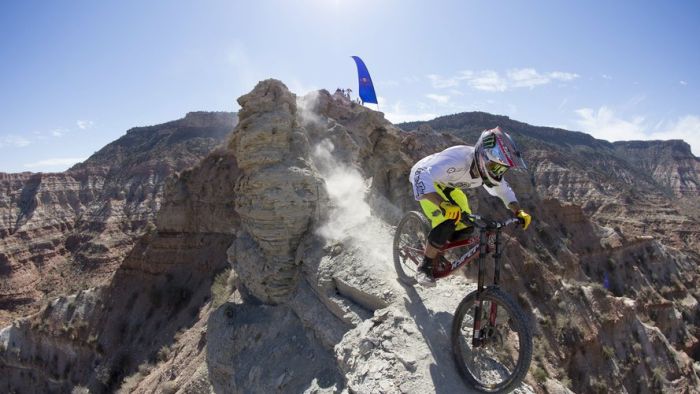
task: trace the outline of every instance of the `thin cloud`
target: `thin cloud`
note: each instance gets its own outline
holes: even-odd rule
[[[568,97],[565,97],[560,103],[558,106],[558,110],[561,110],[565,107],[568,102]]]
[[[428,75],[428,79],[430,80],[433,87],[438,89],[445,88],[454,88],[461,85],[464,82],[470,87],[477,90],[493,92],[503,92],[519,88],[533,88],[555,82],[570,82],[580,77],[578,74],[569,72],[555,71],[545,73],[541,73],[532,68],[509,69],[504,75],[494,70],[484,70],[478,71],[464,70],[453,76],[449,77],[445,77],[435,74]]]
[[[94,126],[94,122],[90,120],[77,120],[76,123],[79,129],[84,130],[92,128]]]
[[[648,97],[644,94],[640,94],[632,97],[624,104],[623,109],[628,109],[633,108],[639,105],[640,103],[644,102],[647,98]]]
[[[552,80],[564,82],[572,81],[580,77],[581,76],[575,73],[573,73],[556,71],[554,72],[549,72],[548,77]]]
[[[60,167],[67,168],[72,165],[85,160],[85,158],[53,158],[31,163],[24,164],[23,166],[28,169]]]
[[[647,140],[662,140],[681,139],[689,144],[694,155],[700,156],[700,117],[693,115],[685,115],[672,122],[658,122],[654,125],[646,121],[644,116],[635,116],[630,119],[625,119],[619,116],[609,107],[603,106],[596,110],[589,108],[582,108],[575,111],[578,117],[574,122],[586,132],[597,138],[612,141]]]
[[[524,69],[517,69],[508,71],[507,75],[511,86],[514,87],[524,87],[532,89],[537,86],[548,84],[555,81],[564,82],[568,82],[573,80],[579,78],[579,74],[557,71],[541,74],[534,69],[530,68],[526,68]]]
[[[240,42],[235,42],[228,50],[225,57],[225,62],[232,70],[242,88],[246,92],[253,88],[258,81],[264,79],[259,68],[250,56],[250,51]]]
[[[421,121],[428,121],[436,118],[438,115],[434,113],[406,113],[388,112],[384,114],[388,120],[394,124],[406,122]]]
[[[450,78],[446,78],[436,74],[431,74],[426,76],[430,80],[433,87],[438,89],[451,87],[455,87],[459,86],[460,81],[457,77]]]
[[[22,147],[26,147],[32,143],[30,140],[20,136],[12,135],[5,136],[0,136],[0,148],[7,147],[15,147],[17,148]]]
[[[579,117],[576,122],[583,130],[596,137],[611,141],[643,139],[644,121],[643,117],[637,116],[630,120],[619,118],[610,107],[603,106],[596,110],[589,108],[582,108],[574,111]]]
[[[395,124],[404,122],[419,121],[424,121],[431,120],[437,117],[437,114],[428,112],[409,112],[405,110],[402,106],[401,102],[397,102],[397,103],[389,107],[391,109],[387,111],[386,110],[385,115],[386,119]],[[379,100],[381,104],[382,100]]]
[[[426,97],[440,104],[447,104],[450,100],[450,96],[448,95],[428,94],[427,93]]]
[[[384,81],[378,81],[380,86],[385,86],[389,87],[398,86],[400,85],[400,82],[396,80],[386,80]]]
[[[606,74],[602,74],[601,77],[604,79],[608,80],[612,80],[614,78],[611,76]]]
[[[526,87],[531,89],[537,86],[547,84],[552,80],[547,76],[539,73],[535,70],[530,68],[525,68],[527,69],[510,70],[507,74],[511,82],[513,87]]]
[[[691,150],[695,156],[700,157],[700,116],[690,115],[686,115],[679,118],[679,119],[663,130],[659,131],[655,131],[652,135],[653,139],[681,139],[689,143],[691,147]]]
[[[688,84],[686,81],[682,80],[678,82],[680,83],[680,84],[684,86],[687,86]]]
[[[57,128],[50,131],[50,134],[55,137],[61,137],[66,134],[69,130],[61,128]]]
[[[473,73],[466,71],[461,74],[466,77],[467,83],[473,88],[478,90],[494,92],[502,92],[508,89],[508,81],[500,76],[497,72],[490,70]]]

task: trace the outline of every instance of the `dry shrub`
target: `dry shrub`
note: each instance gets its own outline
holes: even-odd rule
[[[217,275],[214,280],[211,287],[212,303],[212,308],[217,308],[225,303],[233,292],[234,290],[234,284],[235,276],[230,267]]]

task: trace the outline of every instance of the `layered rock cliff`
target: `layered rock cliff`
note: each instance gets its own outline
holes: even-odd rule
[[[42,173],[0,174],[0,296],[0,324],[6,324],[13,318],[30,312],[39,306],[36,302],[43,297],[65,294],[106,282],[159,210],[165,180],[169,175],[195,165],[228,135],[235,125],[235,116],[230,113],[192,112],[183,119],[160,125],[130,129],[125,136],[106,146],[88,159],[63,173]]]
[[[140,392],[370,392],[386,393],[469,392],[452,364],[449,329],[456,305],[474,286],[473,271],[441,280],[435,288],[406,288],[397,282],[391,259],[392,227],[406,210],[417,209],[407,178],[412,164],[425,155],[454,144],[476,140],[458,130],[426,125],[407,132],[386,121],[381,114],[322,91],[298,98],[279,81],[266,80],[240,99],[239,121],[226,146],[213,152],[196,166],[168,179],[155,224],[132,248],[107,285],[49,301],[39,313],[0,331],[0,382],[2,390],[57,392],[74,390]],[[700,357],[698,338],[698,256],[687,248],[695,242],[673,234],[646,238],[635,225],[611,226],[615,212],[599,208],[641,206],[657,185],[655,179],[634,177],[640,169],[614,154],[613,146],[578,133],[524,128],[513,132],[527,146],[528,176],[507,176],[517,195],[535,219],[530,230],[507,232],[502,284],[530,314],[535,332],[535,354],[530,373],[517,392],[695,392],[700,384],[694,365]],[[473,209],[487,216],[504,217],[502,203],[478,189],[469,192]],[[619,194],[620,184],[602,168],[616,168],[633,193]],[[668,214],[654,218],[665,228],[676,230],[675,216]],[[599,146],[608,149],[606,155],[593,156]],[[683,217],[692,232],[697,220]],[[669,198],[653,193],[657,197],[677,210]],[[542,142],[543,134],[557,140],[557,144]]]
[[[679,140],[669,141],[631,141],[614,143],[615,149],[631,162],[652,176],[657,183],[670,191],[681,200],[680,202],[690,207],[696,219],[700,213],[700,201],[697,197],[700,193],[700,179],[698,175],[700,171],[700,158],[694,156],[686,142]]]

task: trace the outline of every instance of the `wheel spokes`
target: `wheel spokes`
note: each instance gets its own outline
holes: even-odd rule
[[[480,336],[483,342],[478,346],[474,346],[472,342],[474,322],[474,317],[476,302],[466,313],[461,325],[461,330],[460,348],[463,361],[474,378],[484,386],[493,388],[506,381],[514,374],[518,361],[520,346],[518,333],[512,330],[507,309],[491,300],[483,300]],[[494,322],[489,321],[489,315],[492,305],[496,305],[497,316]]]
[[[422,254],[427,235],[422,223],[417,220],[412,220],[403,227],[402,232],[399,237],[399,256],[404,270],[411,274],[415,273]]]

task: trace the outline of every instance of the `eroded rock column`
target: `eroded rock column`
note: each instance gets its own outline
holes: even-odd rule
[[[239,122],[229,146],[234,152],[243,175],[238,181],[235,193],[235,208],[241,219],[241,231],[229,251],[229,259],[238,273],[242,285],[255,297],[266,303],[281,303],[295,287],[299,262],[294,257],[299,243],[317,214],[318,200],[324,198],[322,180],[307,160],[310,144],[296,120],[296,98],[280,81],[268,80],[259,83],[253,91],[238,100],[242,108],[239,114]]]

